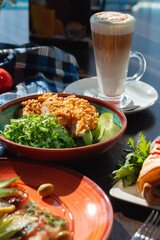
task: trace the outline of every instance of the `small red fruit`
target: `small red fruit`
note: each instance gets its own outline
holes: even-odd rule
[[[4,69],[0,68],[0,94],[6,92],[10,90],[13,85],[13,81],[12,77],[9,72],[8,72]]]

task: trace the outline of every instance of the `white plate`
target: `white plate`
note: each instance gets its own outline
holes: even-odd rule
[[[123,188],[122,181],[120,180],[111,188],[109,193],[110,193],[111,196],[121,200],[146,207],[147,207],[160,210],[160,206],[156,206],[150,205],[147,204],[146,200],[139,195],[137,186],[136,184],[132,186]]]
[[[111,188],[109,193],[110,193],[111,196],[116,198],[122,200],[135,204],[140,205],[142,206],[151,208],[160,210],[160,206],[158,206],[148,205],[145,199],[141,197],[138,191],[138,189],[136,184],[132,186],[127,187],[123,187],[122,180],[120,180]],[[160,140],[160,136],[158,136],[151,144],[150,149],[152,149],[155,143],[159,138]]]
[[[133,110],[129,111],[124,111],[126,114],[138,112],[146,109],[150,107],[156,102],[158,98],[158,94],[156,90],[151,86],[141,81],[132,82],[128,82],[126,85],[126,89],[125,90],[126,94],[130,97],[131,100],[134,105],[139,105],[139,107]],[[77,81],[69,85],[65,88],[64,93],[71,93],[83,95],[93,97],[97,96],[98,90],[98,84],[97,77],[92,77],[90,78],[85,78]]]

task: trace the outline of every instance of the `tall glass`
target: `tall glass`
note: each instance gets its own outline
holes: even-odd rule
[[[131,81],[135,80],[139,80],[142,76],[145,70],[146,64],[143,55],[137,52],[131,52],[131,46],[135,23],[135,18],[129,14],[125,14],[117,12],[100,12],[91,16],[90,20],[92,35],[94,51],[96,66],[99,88],[100,92],[99,93],[100,98],[103,98],[116,104],[121,107],[126,106],[127,98],[125,95],[125,87],[126,79]],[[130,57],[134,57],[138,58],[140,66],[139,70],[134,76],[127,79],[129,61]]]

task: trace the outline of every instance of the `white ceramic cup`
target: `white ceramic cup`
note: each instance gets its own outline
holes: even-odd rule
[[[138,81],[143,75],[145,71],[146,67],[146,62],[144,56],[140,53],[135,51],[131,51],[131,46],[135,23],[135,19],[132,15],[116,12],[100,12],[91,16],[90,20],[92,35],[96,67],[99,89],[99,97],[112,102],[118,106],[122,107],[126,105],[125,87],[126,81]],[[133,76],[127,78],[128,68],[130,58],[134,58],[133,57],[138,59],[139,63],[139,68],[137,73]]]

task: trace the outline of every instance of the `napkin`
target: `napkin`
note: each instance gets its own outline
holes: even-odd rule
[[[79,79],[78,68],[78,64],[75,57],[71,54],[64,51],[54,46],[39,46],[32,44],[26,44],[26,45],[0,50],[0,68],[4,68],[12,75],[14,82],[13,88],[8,92],[0,95],[0,105],[6,103],[6,102],[16,98],[31,94],[51,92],[63,92],[64,88],[69,84]]]
[[[78,68],[78,64],[76,59],[73,55],[62,50],[54,46],[38,46],[34,44],[28,44],[20,46],[16,46],[12,48],[0,50],[0,67],[5,69],[12,75],[14,83],[11,91],[1,94],[0,95],[0,105],[5,103],[18,97],[27,96],[25,95],[33,94],[51,92],[63,92],[64,88],[69,84],[79,79]],[[0,157],[5,155],[5,152],[3,148],[0,143]]]

